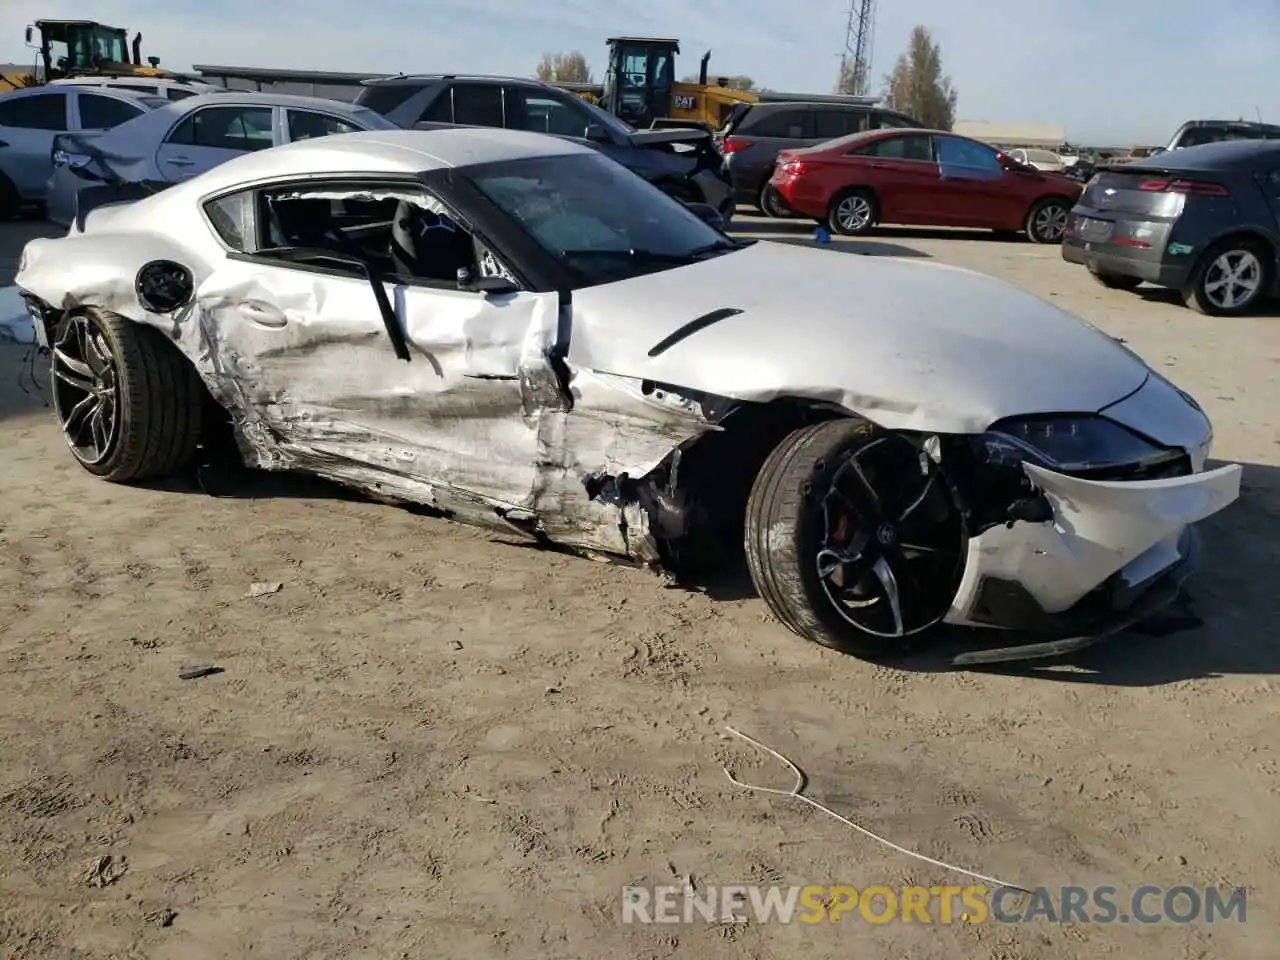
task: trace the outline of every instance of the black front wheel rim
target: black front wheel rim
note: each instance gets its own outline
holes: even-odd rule
[[[949,611],[962,573],[965,550],[964,523],[942,474],[926,452],[895,436],[886,435],[851,453],[836,467],[821,509],[823,530],[814,563],[823,592],[837,613],[860,632],[886,638],[913,636],[939,623]]]

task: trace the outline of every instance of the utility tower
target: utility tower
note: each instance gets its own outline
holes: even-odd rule
[[[876,0],[850,0],[844,51],[841,55],[841,78],[852,75],[855,81],[854,95],[865,96],[869,94],[876,9]]]

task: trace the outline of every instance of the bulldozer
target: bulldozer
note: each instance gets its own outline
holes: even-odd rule
[[[702,55],[697,83],[676,81],[675,60],[680,51],[679,40],[668,38],[622,36],[607,39],[609,55],[604,82],[599,84],[561,82],[556,84],[601,107],[638,128],[665,127],[699,127],[713,132],[722,129],[734,111],[751,104],[769,102],[876,103],[880,98],[829,94],[784,93],[773,91],[747,91],[730,87],[728,77],[710,78],[708,74],[711,51]]]
[[[129,45],[126,30],[92,21],[41,20],[26,28],[26,43],[37,51],[37,61],[31,73],[2,76],[9,87],[32,86],[58,79],[87,76],[173,77],[171,72],[160,69],[158,57],[147,57],[147,66],[142,63],[141,46],[142,34],[137,32]]]
[[[710,84],[707,73],[711,52],[703,55],[698,84],[675,81],[675,60],[680,48],[677,39],[642,37],[614,37],[607,40],[609,54],[607,70],[602,84],[560,82],[556,84],[601,107],[638,128],[688,126],[716,129],[722,126],[736,103],[758,103],[758,95],[728,87],[725,78]]]

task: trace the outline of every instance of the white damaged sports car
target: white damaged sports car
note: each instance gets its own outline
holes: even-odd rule
[[[1012,285],[955,267],[732,239],[717,229],[714,211],[685,206],[597,152],[559,139],[505,130],[462,129],[355,133],[255,152],[134,204],[87,198],[68,236],[29,242],[16,277],[50,361],[52,400],[71,452],[89,473],[119,483],[185,470],[220,429],[250,467],[316,473],[385,500],[424,504],[461,521],[489,524],[547,543],[644,562],[682,578],[743,554],[759,594],[783,623],[806,638],[865,656],[892,655],[940,624],[1004,628],[1024,653],[1055,653],[1130,625],[1176,593],[1194,552],[1193,525],[1239,497],[1240,466],[1205,470],[1213,430],[1197,403],[1111,337]]]

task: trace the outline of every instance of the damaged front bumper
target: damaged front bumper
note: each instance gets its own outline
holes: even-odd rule
[[[1001,628],[1027,635],[1028,643],[963,654],[955,663],[975,663],[1054,656],[1095,642],[1131,626],[1173,599],[1194,566],[1198,541],[1193,525],[1238,499],[1242,469],[1238,464],[1181,477],[1127,482],[1082,480],[1028,464],[1023,468],[1051,506],[1052,519],[1044,522],[1016,522],[990,529],[970,540],[965,572],[947,621],[961,626]]]

